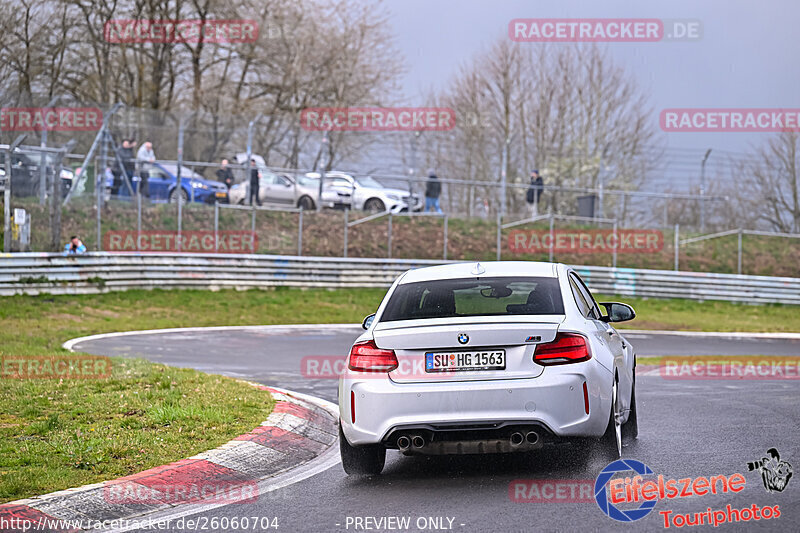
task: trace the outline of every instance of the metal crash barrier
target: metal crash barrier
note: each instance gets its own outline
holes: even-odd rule
[[[408,269],[446,263],[435,260],[374,259],[283,256],[270,255],[168,254],[112,253],[96,252],[77,256],[41,253],[21,253],[0,255],[0,295],[29,294],[84,294],[133,289],[172,288],[220,290],[225,288],[242,289],[282,286],[332,288],[361,287],[388,287],[400,274]],[[577,266],[577,270],[593,291],[614,295],[660,298],[681,298],[699,301],[718,300],[747,303],[769,303],[800,304],[800,278],[791,278],[601,267]]]

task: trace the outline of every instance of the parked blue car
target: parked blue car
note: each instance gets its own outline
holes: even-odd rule
[[[184,202],[189,202],[193,198],[195,203],[228,203],[227,187],[221,182],[206,179],[184,166],[181,167],[181,187],[177,188],[177,165],[154,163],[149,172],[148,187],[151,201],[162,201],[175,202],[180,196]],[[136,175],[132,180],[134,192],[138,190],[140,179]],[[127,187],[123,185],[119,192],[120,196],[130,196]]]

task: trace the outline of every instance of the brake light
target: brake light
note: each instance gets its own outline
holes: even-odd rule
[[[379,349],[373,340],[369,340],[360,343],[354,344],[350,351],[349,362],[348,366],[350,370],[366,372],[390,372],[398,367],[398,361],[393,350]]]
[[[591,357],[586,339],[583,335],[568,333],[559,333],[552,342],[537,345],[535,349],[533,358],[536,363],[547,366],[575,363],[589,360]]]

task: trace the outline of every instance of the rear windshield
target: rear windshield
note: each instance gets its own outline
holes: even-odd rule
[[[479,316],[524,315],[539,315],[564,314],[563,304],[557,278],[535,277],[497,277],[495,278],[473,278],[426,281],[399,285],[392,295],[380,319],[382,321],[395,321],[419,319]]]

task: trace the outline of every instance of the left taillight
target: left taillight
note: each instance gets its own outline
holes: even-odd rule
[[[394,351],[385,349],[378,348],[373,340],[369,340],[354,344],[350,351],[348,367],[351,370],[365,372],[390,372],[398,367],[398,361]]]
[[[540,365],[549,366],[576,363],[586,361],[592,358],[586,338],[581,335],[572,333],[559,333],[552,342],[540,344],[536,346],[533,357],[534,361]]]

